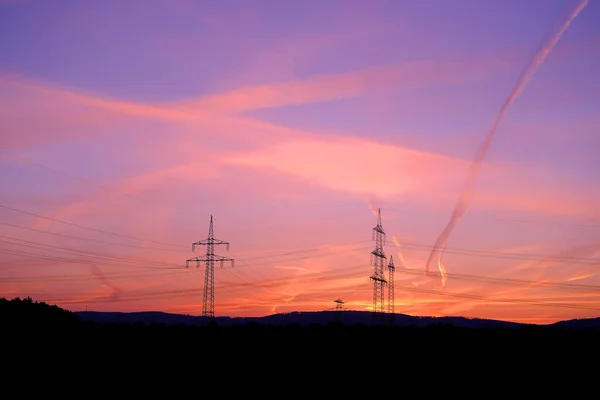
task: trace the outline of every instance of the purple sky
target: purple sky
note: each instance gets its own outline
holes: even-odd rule
[[[371,230],[377,221],[369,208],[381,208],[389,243],[385,251],[411,271],[396,272],[396,312],[420,315],[457,315],[540,322],[599,315],[600,298],[582,286],[576,291],[565,284],[600,286],[596,271],[600,253],[600,157],[600,23],[600,4],[592,0],[576,17],[503,119],[482,167],[467,212],[450,237],[443,260],[448,280],[422,275],[429,250],[448,221],[474,155],[522,71],[540,45],[553,36],[580,1],[565,0],[513,1],[190,1],[0,1],[0,206],[0,297],[29,296],[71,309],[134,310],[148,309],[197,314],[201,311],[203,270],[179,270],[191,254],[191,243],[206,237],[210,215],[214,215],[216,238],[232,242],[230,252],[218,248],[216,253],[236,258],[236,268],[216,271],[216,313],[220,315],[264,315],[274,312],[327,309],[339,297],[352,309],[370,309],[372,285],[368,282]],[[131,240],[113,233],[161,242]],[[46,218],[94,228],[82,229]],[[547,289],[541,281],[558,283]]]

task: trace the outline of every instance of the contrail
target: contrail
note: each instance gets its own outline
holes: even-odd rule
[[[469,195],[478,175],[480,167],[490,146],[497,127],[504,117],[509,107],[525,88],[534,73],[537,69],[546,59],[552,49],[572,22],[583,9],[588,4],[589,0],[583,0],[575,9],[564,23],[559,31],[547,42],[543,42],[531,61],[522,72],[514,88],[502,106],[490,130],[485,139],[481,144],[469,168],[467,178],[459,197],[450,219],[447,225],[437,239],[428,258],[426,265],[426,272],[429,273],[429,267],[436,251],[445,245],[456,224],[462,217],[466,211],[468,204]]]
[[[96,264],[92,264],[91,267],[93,271],[94,275],[96,275],[102,283],[108,287],[113,290],[113,293],[111,297],[110,296],[110,301],[115,301],[119,299],[120,297],[121,290],[110,283],[110,282],[103,274],[97,266]]]
[[[442,281],[442,286],[445,287],[447,279],[447,273],[445,268],[443,264],[442,263],[442,258],[445,251],[446,246],[444,243],[444,246],[440,254],[438,261],[438,269],[439,269]]]
[[[400,262],[400,266],[403,268],[407,268],[408,267],[403,255],[402,246],[398,239],[394,236],[392,236],[393,243],[398,247],[398,251],[397,255]]]
[[[368,206],[370,210],[376,218],[378,216],[378,212],[376,206],[375,208],[371,202],[370,203],[369,201]]]

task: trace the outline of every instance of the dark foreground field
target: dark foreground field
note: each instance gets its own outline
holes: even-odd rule
[[[282,326],[251,324],[244,326],[197,326],[146,324],[102,324],[83,321],[71,313],[55,306],[23,300],[0,300],[0,321],[3,338],[5,365],[11,364],[16,368],[36,368],[80,374],[137,379],[144,374],[163,374],[161,378],[178,376],[185,380],[192,379],[226,378],[271,380],[276,377],[301,381],[308,378],[326,381],[341,379],[346,385],[354,383],[353,379],[372,380],[371,384],[381,385],[391,379],[392,385],[402,385],[419,381],[432,386],[426,390],[438,390],[443,382],[454,380],[476,382],[492,381],[501,386],[512,385],[522,382],[528,385],[566,384],[572,379],[582,380],[595,375],[600,339],[600,331],[541,327],[474,329],[441,325],[422,328],[331,324],[303,326],[295,325]],[[235,386],[223,385],[220,390],[235,390]],[[552,381],[552,376],[560,376],[560,381]]]

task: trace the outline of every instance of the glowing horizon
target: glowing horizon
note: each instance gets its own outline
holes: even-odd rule
[[[336,299],[344,300],[344,309],[371,310],[372,302],[371,232],[377,221],[373,211],[380,208],[387,241],[383,250],[395,260],[395,312],[423,316],[459,316],[539,323],[600,316],[600,237],[599,134],[600,79],[594,68],[600,58],[600,6],[591,1],[543,56],[545,60],[506,114],[469,196],[469,208],[427,275],[427,258],[462,189],[472,157],[539,42],[553,24],[561,25],[581,1],[464,3],[430,2],[314,2],[277,5],[234,1],[235,7],[181,0],[144,6],[141,2],[95,4],[66,1],[58,5],[19,0],[0,4],[0,32],[7,40],[0,43],[0,175],[0,297],[30,297],[76,311],[162,311],[201,315],[205,269],[185,266],[186,259],[202,255],[202,247],[193,253],[191,244],[207,237],[210,214],[214,216],[215,238],[230,242],[230,250],[216,245],[215,254],[235,259],[234,268],[215,266],[215,316],[262,316],[278,312],[334,309]]]

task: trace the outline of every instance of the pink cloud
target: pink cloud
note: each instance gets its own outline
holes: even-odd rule
[[[307,184],[318,184],[331,189],[356,194],[367,194],[374,193],[379,196],[387,197],[410,193],[434,192],[439,186],[443,186],[448,175],[458,176],[467,166],[466,161],[426,153],[400,147],[380,144],[374,141],[345,139],[340,138],[328,140],[309,140],[290,142],[253,153],[230,156],[224,161],[237,165],[245,165],[255,168],[269,170],[277,170],[283,173],[297,175],[306,180]],[[447,175],[443,176],[437,172],[442,165]]]
[[[260,151],[230,156],[224,161],[237,165],[242,165],[267,171],[277,171],[302,178],[308,184],[316,184],[334,190],[360,196],[374,194],[383,198],[417,197],[422,201],[431,204],[448,203],[454,201],[469,163],[465,160],[364,140],[339,138],[324,140],[302,140],[284,143]],[[556,186],[548,174],[526,166],[488,165],[484,167],[481,181],[494,183],[478,190],[472,196],[471,203],[473,207],[535,211],[543,213],[567,214],[574,212],[586,214],[595,210],[593,198],[586,194],[564,191]]]
[[[227,116],[201,109],[183,110],[164,105],[153,105],[102,98],[65,89],[48,86],[44,84],[4,75],[0,79],[0,120],[5,133],[2,138],[3,147],[21,147],[105,136],[117,129],[125,134],[145,136],[148,121],[162,121],[170,124],[172,135],[183,135],[189,143],[190,138],[201,145],[211,144],[210,140],[222,140],[229,138],[239,144],[258,144],[289,137],[296,137],[302,133],[293,129],[275,126],[259,121],[244,118]]]
[[[99,108],[118,113],[142,117],[146,117],[155,119],[178,120],[185,120],[194,119],[194,115],[178,110],[157,106],[100,97],[96,95],[86,94],[78,91],[55,87],[20,76],[16,75],[4,74],[0,76],[0,86],[5,90],[11,90],[10,99],[16,99],[32,95],[43,103],[48,103],[50,99],[60,99],[66,102]],[[30,100],[31,96],[26,98]],[[18,93],[14,92],[16,89]]]
[[[270,107],[277,107],[335,100],[358,96],[369,91],[385,88],[394,85],[421,85],[461,81],[470,79],[506,66],[509,62],[497,60],[477,59],[473,60],[445,62],[439,61],[420,61],[390,66],[376,67],[344,73],[312,77],[289,82],[247,87],[194,100],[177,102],[174,106],[185,110],[204,109],[217,110],[223,112],[239,112]]]

